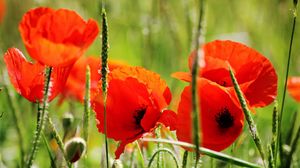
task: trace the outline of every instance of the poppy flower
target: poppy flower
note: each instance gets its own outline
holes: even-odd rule
[[[6,8],[5,4],[5,0],[0,0],[0,23],[1,23],[4,17]]]
[[[288,93],[298,102],[300,102],[300,77],[290,77],[289,76],[287,85]]]
[[[62,99],[61,101],[67,97],[73,99],[75,99],[81,102],[84,100],[86,76],[86,71],[87,65],[90,67],[91,81],[90,91],[91,95],[91,99],[93,99],[95,93],[96,93],[98,81],[101,79],[101,74],[100,76],[99,71],[101,64],[101,62],[99,57],[95,57],[89,56],[91,57],[83,57],[79,58],[73,66],[71,70],[66,83],[62,92]],[[109,61],[108,66],[109,64],[109,69],[112,70],[122,65],[123,67],[123,64],[119,62],[113,62]]]
[[[56,66],[67,66],[73,64],[85,51],[92,43],[96,37],[99,31],[99,29],[96,21],[89,19],[88,21],[84,21],[78,14],[73,11],[65,9],[54,10],[50,8],[40,7],[31,10],[26,13],[23,17],[19,25],[19,29],[24,43],[27,50],[31,57],[42,64],[55,67]]]
[[[125,149],[126,144],[130,143],[138,139],[148,132],[152,132],[159,122],[166,126],[170,126],[171,129],[174,129],[174,123],[176,120],[176,115],[173,111],[165,110],[171,99],[171,94],[169,89],[165,82],[161,79],[159,75],[153,72],[144,69],[140,67],[126,67],[118,68],[111,71],[108,76],[108,80],[107,107],[106,105],[107,113],[107,137],[121,142],[115,154],[118,159]],[[101,90],[101,86],[97,95],[92,102],[96,115],[98,131],[104,133],[103,118],[103,103]]]
[[[199,77],[205,78],[221,85],[234,92],[234,90],[228,70],[228,63],[231,67],[243,92],[251,107],[262,107],[267,105],[274,101],[277,94],[277,75],[273,66],[269,60],[255,50],[244,45],[243,44],[231,41],[223,41],[218,40],[208,43],[203,46],[204,59],[205,65],[199,69]],[[178,72],[173,74],[174,77],[190,82],[191,81],[191,77],[190,73]],[[192,65],[192,61],[196,54],[195,50],[189,57],[189,64],[190,70]]]
[[[46,66],[39,63],[38,62],[34,63],[27,61],[22,52],[15,48],[11,48],[4,54],[4,60],[6,65],[10,80],[13,85],[19,94],[20,94],[28,100],[32,102],[42,101],[43,97],[43,92],[45,76],[45,70]],[[70,67],[63,67],[59,68],[53,68],[50,83],[51,83],[49,101],[56,97],[63,87],[65,83],[70,70]]]
[[[200,118],[199,124],[201,124],[201,146],[217,151],[220,151],[226,148],[232,144],[240,134],[242,131],[244,123],[244,115],[241,108],[235,98],[231,96],[228,90],[214,82],[208,80],[204,78],[198,78],[198,95],[200,99],[198,103],[201,108],[199,112]],[[191,115],[192,111],[191,102],[192,102],[191,95],[191,86],[186,86],[181,95],[181,99],[178,107],[176,132],[178,140],[190,143],[192,143],[192,132],[191,125],[192,127]]]

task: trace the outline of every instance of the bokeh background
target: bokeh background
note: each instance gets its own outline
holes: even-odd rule
[[[170,108],[176,110],[182,89],[187,84],[170,77],[172,73],[178,71],[188,71],[187,59],[192,47],[198,15],[198,0],[110,0],[105,2],[105,7],[108,15],[109,33],[109,59],[121,61],[131,65],[142,66],[161,75],[167,82],[173,92],[173,98]],[[253,0],[249,1],[233,0],[206,0],[205,13],[204,37],[205,42],[221,39],[227,39],[241,42],[255,49],[271,60],[277,71],[278,77],[278,100],[280,105],[283,91],[283,85],[292,26],[293,6],[292,0]],[[0,88],[8,78],[3,60],[3,54],[10,47],[17,47],[29,58],[21,39],[18,29],[18,25],[24,13],[33,7],[46,6],[56,9],[65,8],[74,10],[86,19],[93,18],[101,25],[101,0],[6,0],[6,13],[0,25],[0,69],[1,73]],[[19,152],[18,147],[18,138],[15,130],[14,121],[5,94],[0,92],[0,114],[4,113],[0,119],[0,166],[18,167]],[[25,134],[24,141],[28,152],[31,142],[36,121],[36,107],[16,93],[14,88],[10,86],[11,91],[15,94],[15,100],[18,106]],[[88,158],[78,165],[89,167],[98,167],[104,160],[104,150],[103,135],[98,133],[93,116],[92,115],[91,134],[88,151]],[[225,153],[253,162],[259,162],[259,156],[245,124],[245,128],[243,133],[232,147],[228,148]],[[62,133],[62,119],[66,112],[71,112],[75,117],[76,123],[80,126],[84,107],[79,103],[67,101],[58,107],[57,100],[51,103],[49,114],[53,119],[58,129]],[[258,130],[265,145],[271,141],[272,105],[256,110],[255,120],[258,126]],[[287,95],[282,124],[283,138],[286,139],[295,113],[299,113],[299,104]],[[300,31],[298,18],[295,34],[290,71],[290,75],[300,76]],[[48,155],[42,142],[35,162],[38,167],[50,167]],[[101,52],[101,40],[100,35],[85,55],[99,56]],[[223,165],[219,161],[203,156],[204,167],[218,166]],[[137,152],[132,144],[133,153],[123,156],[124,167],[130,167],[131,155],[137,157]],[[156,146],[150,142],[147,148],[143,149],[146,158],[151,156]],[[176,146],[175,151],[181,159],[183,150]],[[300,157],[295,157],[294,163],[296,168],[300,163]],[[172,165],[171,159],[165,155],[166,165]],[[111,141],[111,156],[113,159],[113,152],[115,143]],[[175,138],[173,133],[166,133],[167,137]],[[132,165],[139,167],[139,158]],[[300,115],[298,115],[296,126],[299,127]],[[53,142],[53,149],[57,148]]]

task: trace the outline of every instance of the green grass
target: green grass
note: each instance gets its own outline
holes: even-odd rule
[[[173,93],[173,97],[170,108],[176,111],[181,91],[186,84],[170,77],[171,73],[178,71],[188,71],[187,59],[192,47],[192,40],[198,21],[198,0],[192,0],[110,0],[106,0],[106,9],[109,26],[109,59],[122,61],[132,65],[143,66],[152,71],[159,73],[167,82]],[[206,42],[218,39],[228,39],[242,42],[255,49],[271,60],[278,75],[278,100],[280,106],[282,98],[286,70],[286,66],[293,19],[293,0],[253,0],[249,1],[233,0],[206,0],[204,35]],[[0,56],[10,47],[18,47],[29,58],[21,39],[18,29],[18,24],[26,11],[37,6],[48,6],[54,8],[66,8],[74,10],[86,19],[93,18],[101,25],[101,1],[91,0],[79,0],[75,1],[65,0],[54,1],[40,0],[7,0],[7,12],[4,20],[0,25]],[[13,114],[4,89],[0,93],[0,114],[4,112],[0,120],[0,168],[2,164],[8,167],[17,167],[21,164],[18,135]],[[97,131],[94,114],[91,113],[89,132],[88,157],[79,161],[79,167],[98,167],[105,164],[104,153],[104,136]],[[7,86],[14,94],[24,132],[24,141],[25,154],[29,153],[32,142],[32,137],[35,127],[37,108],[29,102],[17,94],[12,86]],[[222,153],[253,163],[261,165],[260,156],[245,124],[244,131],[233,145]],[[79,103],[74,103],[71,109],[67,101],[60,106],[57,106],[57,98],[50,104],[49,113],[59,133],[63,136],[62,119],[64,112],[72,112],[77,122],[81,123],[84,107]],[[272,140],[272,120],[273,104],[267,107],[258,109],[254,117],[264,148]],[[299,104],[287,94],[283,114],[281,131],[283,139],[286,140],[294,110],[299,111]],[[295,31],[290,69],[290,75],[300,75],[300,42],[299,19]],[[44,143],[40,143],[40,147],[34,163],[40,167],[50,167],[51,161],[48,150]],[[136,158],[141,158],[138,150],[134,144],[132,153],[126,152],[122,157],[123,166],[136,165],[140,166],[143,161],[139,159],[130,159],[132,155]],[[235,167],[230,163],[211,158],[207,155],[203,155],[201,163],[204,167]],[[153,142],[148,142],[148,148],[141,147],[141,151],[145,159],[146,166],[150,158],[156,150],[157,144]],[[86,55],[100,56],[101,51],[101,40],[99,36],[86,53]],[[167,144],[163,146],[172,150],[181,164],[184,149],[178,146]],[[3,59],[0,59],[0,88],[4,86],[4,80],[8,80],[8,78]],[[173,157],[163,153],[165,168],[174,165]],[[110,163],[113,163],[113,152],[118,144],[109,139]],[[189,152],[187,167],[194,166],[194,155]],[[293,163],[295,168],[300,165],[300,157],[294,157]],[[299,128],[300,114],[295,121],[296,125],[293,135],[295,137],[298,126]],[[174,133],[168,133],[168,137],[174,139]],[[46,139],[50,139],[49,132],[45,131]],[[300,155],[300,147],[298,147],[295,156]],[[53,142],[49,140],[49,144],[53,149]],[[52,152],[53,156],[58,148]],[[157,164],[152,162],[152,167]]]

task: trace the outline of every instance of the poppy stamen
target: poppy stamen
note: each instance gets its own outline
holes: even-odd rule
[[[227,108],[222,108],[220,112],[216,114],[215,119],[219,127],[219,128],[223,129],[230,128],[232,125],[233,127],[234,121],[234,120],[233,116],[232,116]]]

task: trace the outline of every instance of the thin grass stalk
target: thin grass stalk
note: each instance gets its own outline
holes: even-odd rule
[[[278,129],[278,118],[279,120],[278,113],[278,103],[279,102],[275,101],[273,110],[272,121],[272,134],[271,147],[272,155],[274,159],[274,166],[276,166],[277,152],[277,147],[276,143],[277,145]]]
[[[51,149],[43,132],[42,134],[42,138],[47,150],[51,163],[51,167],[53,168],[57,168],[56,164],[55,163],[55,159],[53,155],[52,154]]]
[[[47,120],[49,124],[51,132],[52,132],[54,138],[60,149],[67,164],[68,168],[71,168],[72,166],[68,159],[67,160],[66,154],[64,148],[64,144],[60,136],[53,123],[50,117],[51,116],[47,116]]]
[[[107,96],[107,87],[108,83],[107,82],[108,64],[107,62],[108,58],[108,26],[106,13],[103,5],[102,12],[102,49],[101,56],[102,64],[101,69],[102,89],[102,93],[104,108],[104,129],[105,143],[106,161],[106,167],[108,168],[109,166],[109,159],[108,157],[109,153],[108,148],[107,129],[107,112],[106,108]]]
[[[182,168],[186,168],[188,160],[188,152],[189,151],[185,150],[183,156],[182,164]]]
[[[292,160],[293,155],[297,149],[298,144],[300,137],[300,126],[299,126],[295,137],[291,146],[291,150],[287,158],[286,166],[284,167],[289,168],[291,166]]]
[[[7,97],[8,103],[12,112],[13,118],[13,119],[15,122],[14,126],[15,125],[18,137],[20,150],[21,163],[21,167],[23,167],[24,163],[25,150],[24,145],[23,136],[24,138],[24,132],[22,128],[23,128],[19,113],[19,109],[18,111],[16,107],[15,101],[12,94],[8,88],[8,87],[5,83],[4,90],[5,92]],[[2,115],[1,116],[2,118]]]
[[[272,149],[271,145],[268,145],[268,154],[269,152],[268,160],[269,164],[268,165],[269,168],[275,168],[275,162],[273,153],[274,153],[272,150]]]
[[[157,160],[157,167],[162,168],[164,167],[164,163],[163,156],[161,153],[156,154],[158,155]],[[160,133],[161,129],[161,125],[159,125],[155,130],[156,139],[157,138],[161,138],[161,131]],[[164,147],[163,146],[161,143],[157,143],[157,148],[158,150]]]
[[[139,160],[141,160],[142,166],[144,168],[145,166],[145,162],[142,151],[137,141],[135,141],[136,145],[137,146],[139,155],[138,156]]]
[[[294,111],[292,117],[291,126],[288,131],[287,136],[287,138],[285,144],[289,145],[290,147],[292,144],[292,139],[296,124],[296,121],[298,116],[298,112],[296,111]]]
[[[88,145],[89,134],[90,116],[90,106],[91,108],[90,99],[90,93],[91,81],[90,76],[91,76],[90,72],[90,68],[91,67],[87,66],[86,71],[86,78],[85,89],[84,106],[83,123],[83,133],[84,139]],[[87,155],[87,151],[86,149],[86,153]],[[88,150],[88,147],[87,148]]]
[[[263,161],[265,167],[266,167],[265,158],[266,155],[265,154],[260,137],[259,136],[256,125],[251,115],[251,112],[248,107],[245,99],[237,81],[230,66],[229,65],[229,70],[231,79],[234,86],[235,91],[237,95],[243,111],[247,122],[248,124],[250,133],[253,139],[260,154]]]
[[[38,108],[38,115],[40,115],[40,117],[38,117],[38,121],[36,127],[36,129],[34,137],[33,146],[30,153],[29,157],[27,161],[27,168],[29,168],[32,166],[35,156],[37,152],[40,141],[41,133],[43,132],[45,125],[45,121],[47,116],[49,103],[48,102],[50,86],[50,82],[52,70],[52,67],[48,67],[47,66],[46,71],[44,86],[44,93],[43,97],[42,106],[41,108]]]
[[[245,167],[256,168],[260,168],[262,167],[258,165],[253,163],[247,162],[247,161],[236,158],[229,155],[224,154],[220,152],[214,151],[203,147],[199,147],[199,150],[201,154],[206,155],[210,157],[218,159],[225,162],[229,162],[238,166]],[[194,144],[186,143],[186,142],[167,140],[169,139],[161,139],[145,138],[140,139],[143,141],[150,142],[157,142],[169,144],[181,146],[183,147],[195,149],[196,148]]]
[[[175,162],[176,168],[179,168],[179,162],[177,158],[176,157],[176,156],[170,149],[166,148],[162,148],[160,149],[159,149],[154,153],[150,159],[149,163],[148,164],[148,168],[150,168],[152,163],[153,162],[156,155],[159,155],[159,153],[163,152],[167,153],[172,157]]]
[[[291,36],[289,46],[288,56],[286,69],[285,74],[285,78],[283,92],[282,100],[281,105],[281,109],[279,115],[279,126],[278,130],[279,134],[277,138],[277,150],[278,148],[278,144],[280,138],[281,140],[281,125],[283,114],[285,102],[286,92],[287,86],[287,82],[289,73],[291,56],[293,43],[295,29],[296,25],[297,11],[298,0],[293,0],[294,5],[293,14],[293,22]],[[276,166],[276,163],[275,164]]]
[[[192,80],[191,84],[192,88],[192,117],[192,125],[193,131],[192,129],[193,135],[193,143],[195,144],[196,148],[196,156],[195,167],[197,168],[199,157],[200,159],[200,153],[198,150],[200,146],[200,123],[199,125],[200,118],[198,110],[198,99],[201,99],[197,97],[197,82],[198,70],[199,68],[198,63],[200,59],[200,51],[199,46],[201,43],[201,34],[202,26],[204,11],[204,0],[200,0],[199,14],[199,18],[198,23],[197,30],[195,47],[197,52],[196,56],[193,61],[192,70]]]

